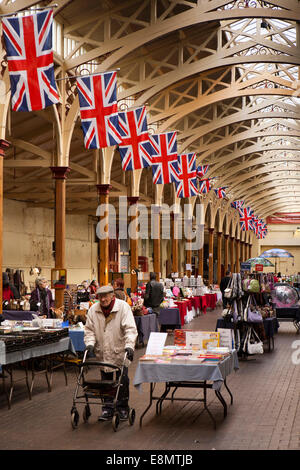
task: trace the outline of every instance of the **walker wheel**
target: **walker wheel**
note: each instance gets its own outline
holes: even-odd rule
[[[75,429],[78,427],[79,419],[79,414],[77,410],[78,409],[72,409],[71,412],[71,424],[74,430]]]
[[[115,414],[114,415],[112,419],[112,426],[114,431],[116,432],[118,428],[120,421],[119,414],[117,413]]]
[[[91,415],[90,407],[89,405],[85,405],[83,412],[83,420],[85,423],[89,421],[88,420]]]
[[[131,408],[129,412],[129,418],[128,416],[129,422],[129,424],[132,426],[134,423],[136,414],[135,413],[135,409]]]

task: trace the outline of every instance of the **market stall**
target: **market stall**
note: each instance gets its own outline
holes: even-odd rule
[[[67,329],[63,328],[39,328],[20,326],[14,327],[14,325],[8,326],[6,325],[0,328],[0,364],[2,375],[3,388],[7,398],[8,408],[11,408],[12,398],[15,382],[14,368],[20,363],[24,371],[24,375],[20,380],[26,380],[28,398],[31,399],[36,375],[41,373],[45,375],[48,391],[51,391],[53,371],[57,366],[53,361],[53,356],[58,355],[63,356],[70,353],[76,355],[71,339],[69,338]],[[35,370],[34,365],[34,360],[39,358],[44,360],[45,366],[43,370]],[[66,372],[64,367],[65,378],[67,384]],[[9,387],[6,380],[9,376]],[[61,364],[64,366],[64,359]]]
[[[149,338],[151,332],[158,332],[159,330],[158,320],[156,314],[146,314],[148,315],[138,316],[134,316],[138,333],[137,345],[141,345],[144,347]]]
[[[232,328],[234,331],[234,336],[236,348],[240,357],[246,358],[250,355],[255,354],[261,354],[264,352],[263,343],[267,341],[270,352],[274,347],[274,334],[278,329],[278,324],[272,302],[272,293],[274,289],[274,278],[272,274],[264,274],[260,272],[248,274],[243,273],[233,274],[232,279],[226,294],[227,302],[227,306],[222,313],[223,320],[218,320],[216,328]]]
[[[256,329],[257,333],[261,336],[266,338],[265,340],[268,346],[268,352],[274,350],[274,337],[278,330],[279,326],[278,321],[276,317],[266,318],[262,319],[263,330],[263,334],[261,334],[261,329],[257,328],[258,324],[254,323],[249,323],[249,325]],[[237,326],[233,322],[224,320],[223,318],[218,318],[216,325],[216,331],[219,331],[220,329],[227,328],[233,329]]]
[[[160,309],[159,322],[161,327],[160,331],[164,331],[168,329],[176,329],[181,328],[182,324],[182,317],[181,317],[179,308],[173,308],[175,307],[171,308],[162,308]]]
[[[174,336],[174,346],[162,346],[161,350],[155,346],[155,350],[148,347],[145,356],[141,357],[134,378],[134,385],[141,391],[142,383],[150,383],[149,403],[140,418],[140,427],[145,415],[150,409],[154,401],[156,401],[156,414],[161,414],[163,402],[167,400],[173,401],[195,401],[203,403],[216,428],[216,422],[207,405],[207,390],[212,389],[224,408],[224,418],[227,414],[227,404],[221,392],[223,383],[230,396],[231,405],[233,401],[233,396],[226,382],[227,376],[234,370],[239,368],[236,351],[226,347],[219,347],[220,334],[212,332],[193,331],[191,332],[179,330],[180,336]],[[186,388],[203,389],[203,398],[174,397],[178,388]],[[163,383],[165,387],[163,393],[159,395],[154,394],[156,383]],[[150,355],[149,352],[156,352]],[[172,392],[171,397],[167,396]]]
[[[177,308],[179,311],[181,322],[181,326],[189,323],[197,316],[201,314],[206,314],[207,308],[214,309],[222,303],[222,294],[216,285],[210,289],[204,285],[202,278],[199,275],[196,279],[194,276],[188,277],[186,276],[182,278],[175,278],[173,279],[167,278],[160,281],[164,286],[165,297],[161,307],[164,311],[167,309]]]

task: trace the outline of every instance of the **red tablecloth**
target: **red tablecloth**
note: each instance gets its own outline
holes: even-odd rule
[[[181,325],[184,325],[185,321],[184,320],[188,310],[191,310],[194,306],[196,313],[198,309],[202,311],[205,315],[207,307],[211,308],[215,308],[217,298],[216,294],[207,294],[204,296],[195,296],[189,299],[184,300],[180,301],[175,301],[175,304],[179,309],[181,320]]]
[[[201,297],[199,296],[195,296],[191,298],[190,299],[190,300],[192,304],[192,305],[195,309],[195,310],[197,314],[197,310],[201,310]]]
[[[185,322],[184,319],[187,314],[187,305],[186,301],[179,301],[175,302],[175,304],[179,309],[181,321],[181,325],[183,326]]]
[[[202,310],[204,314],[206,314],[207,306],[207,302],[206,295],[202,296],[199,296],[199,297],[201,304],[201,308],[200,306],[201,312]]]
[[[207,303],[207,307],[213,309],[217,308],[216,307],[217,299],[217,294],[215,293],[211,294],[205,294],[206,301]]]

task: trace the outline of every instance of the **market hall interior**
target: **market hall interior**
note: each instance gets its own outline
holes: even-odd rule
[[[239,370],[231,374],[228,379],[228,384],[233,395],[233,404],[229,406],[229,395],[223,394],[228,404],[228,416],[224,419],[222,406],[212,390],[208,391],[208,407],[216,421],[216,430],[209,415],[202,405],[192,401],[172,402],[164,403],[161,415],[157,416],[154,405],[145,416],[140,429],[138,420],[148,404],[149,394],[149,384],[143,384],[141,392],[131,385],[130,405],[135,408],[137,419],[132,427],[126,422],[121,423],[115,434],[110,422],[97,422],[101,406],[93,405],[88,423],[83,422],[81,407],[80,419],[77,429],[73,429],[70,423],[70,414],[78,370],[69,366],[68,371],[68,386],[66,386],[63,372],[59,368],[55,373],[52,391],[48,394],[46,378],[41,375],[36,380],[32,401],[28,400],[24,383],[20,382],[15,384],[12,407],[8,410],[4,394],[0,394],[1,424],[1,450],[122,450],[193,451],[204,450],[208,451],[263,450],[268,451],[299,450],[299,366],[292,363],[291,356],[295,351],[290,347],[296,336],[294,328],[291,323],[283,323],[275,339],[275,347],[274,351],[240,363]],[[217,319],[220,315],[220,307],[194,320],[187,327],[196,330],[214,330]],[[135,358],[129,369],[129,377],[132,382],[140,358],[146,351],[141,347],[135,350]],[[190,390],[178,393],[180,397],[202,398],[202,391]],[[157,394],[162,393],[164,389],[162,384],[157,384]],[[168,334],[168,343],[173,344],[173,337]]]
[[[218,293],[216,308],[183,317],[182,329],[215,331],[217,319],[222,317],[224,303],[220,299],[220,285],[227,272],[235,273],[241,281],[252,278],[260,282],[260,292],[277,281],[291,288],[286,306],[297,308],[299,298],[291,303],[298,291],[300,267],[299,152],[299,34],[300,8],[297,0],[249,1],[177,1],[151,0],[105,1],[89,0],[88,10],[81,0],[36,1],[24,0],[1,0],[0,5],[3,39],[1,45],[0,158],[0,262],[2,270],[18,288],[19,296],[6,300],[4,283],[0,284],[0,315],[24,312],[38,277],[46,278],[54,300],[53,310],[57,318],[76,323],[81,312],[84,318],[94,298],[88,290],[93,280],[101,287],[121,278],[134,310],[153,271],[165,288],[164,308],[175,308],[175,301]],[[256,365],[278,371],[268,380],[289,399],[280,403],[283,415],[279,418],[274,411],[280,400],[275,391],[268,403],[268,420],[259,424],[270,440],[255,440],[256,418],[251,421],[252,438],[236,446],[275,448],[299,448],[299,366],[293,358],[299,317],[293,312],[289,321],[280,320],[274,350],[256,358]],[[42,29],[41,42],[45,33],[52,36],[53,70],[41,71],[39,82],[42,106],[38,109],[24,74],[13,71],[13,61],[18,62],[14,50],[26,57],[26,41],[20,38],[14,19],[24,20],[30,14],[41,14],[38,29],[49,10],[53,12],[53,24]],[[106,89],[107,108],[115,106],[112,115],[119,115],[119,123],[111,116],[104,137],[98,128],[96,113],[85,111],[96,96],[92,97],[93,81],[101,73]],[[256,376],[249,363],[240,361],[240,369],[230,376],[235,401],[228,414],[235,413],[236,403]],[[61,370],[57,370],[58,390],[35,397],[46,403],[56,393],[66,397]],[[128,116],[132,112],[144,137],[128,143],[131,130]],[[269,256],[269,267],[256,260],[262,253],[274,249],[284,250],[290,254],[283,257]],[[5,394],[0,394],[6,419],[15,414],[22,401],[6,411]],[[146,352],[141,346],[131,367],[132,381],[138,357]],[[176,297],[167,293],[177,283],[181,291]],[[286,406],[291,396],[295,399],[291,411]],[[213,448],[213,433],[213,429],[206,446]],[[264,409],[258,393],[259,388],[255,392],[260,408]],[[277,308],[282,308],[282,298],[278,293]],[[260,297],[261,308],[270,303]],[[142,401],[133,387],[132,397]],[[163,430],[169,420],[162,415]],[[174,333],[168,332],[168,341],[172,341]],[[232,445],[227,438],[220,445]],[[260,387],[265,388],[262,371]],[[273,302],[273,314],[276,319],[276,306]],[[34,399],[25,406],[34,406]],[[136,157],[134,145],[140,150]]]

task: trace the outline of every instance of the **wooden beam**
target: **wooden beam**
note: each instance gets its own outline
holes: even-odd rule
[[[44,160],[37,159],[33,159],[35,160],[8,160],[4,162],[4,168],[8,168],[37,167],[49,168],[49,162],[48,162]]]
[[[52,157],[51,153],[47,151],[42,149],[41,147],[28,142],[21,139],[12,139],[11,144],[12,142],[12,145],[21,149],[29,152],[33,154],[41,157],[49,162],[51,162]]]

